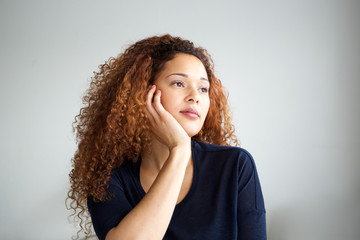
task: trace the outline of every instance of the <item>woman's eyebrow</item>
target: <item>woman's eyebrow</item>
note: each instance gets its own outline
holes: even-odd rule
[[[180,76],[188,78],[187,77],[189,76],[187,74],[181,73],[172,73],[168,75],[167,74],[166,78],[172,75],[176,75]],[[209,82],[210,81],[206,78],[202,77],[199,79],[207,81]]]

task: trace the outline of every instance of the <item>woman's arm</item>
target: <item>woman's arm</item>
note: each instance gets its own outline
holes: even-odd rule
[[[251,155],[245,150],[240,156],[240,160],[238,177],[238,220],[238,240],[267,240],[266,231],[266,214],[263,195],[262,194],[260,183],[257,172],[256,168],[255,163]]]
[[[169,147],[169,156],[154,182],[144,197],[137,205],[137,206],[128,213],[115,228],[111,229],[106,236],[106,240],[133,239],[162,239],[167,229],[171,219],[183,181],[187,164],[191,156],[191,142],[190,138],[181,126],[162,106],[160,102],[161,91],[155,92],[155,87],[152,87],[147,96],[147,111],[153,132],[160,141]],[[154,95],[154,102],[152,100]]]

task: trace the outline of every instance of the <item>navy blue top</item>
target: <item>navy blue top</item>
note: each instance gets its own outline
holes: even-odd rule
[[[194,166],[193,182],[187,195],[176,207],[164,238],[173,240],[177,239],[182,240],[198,239],[203,240],[223,240],[227,239],[266,240],[265,211],[264,202],[256,169],[252,156],[245,150],[239,147],[221,146],[200,142],[192,141],[192,154]],[[144,196],[145,192],[141,185],[139,176],[141,160],[135,163],[127,161],[113,171],[108,190],[112,197],[110,201],[102,202],[94,202],[90,196],[88,200],[88,207],[95,231],[100,240],[104,240],[109,230],[117,226],[124,216],[133,209]]]

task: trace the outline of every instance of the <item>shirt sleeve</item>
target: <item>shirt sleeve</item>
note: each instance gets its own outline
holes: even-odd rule
[[[121,185],[116,183],[113,183],[111,178],[107,192],[108,192],[110,200],[101,202],[95,202],[91,196],[87,200],[88,209],[90,213],[92,221],[93,226],[96,234],[100,240],[105,240],[107,234],[112,228],[116,227],[119,223],[126,215],[132,208],[124,193],[124,191]]]
[[[239,168],[238,185],[238,209],[237,213],[238,227],[238,240],[267,240],[266,232],[266,228],[265,211],[264,201],[258,176],[255,164],[253,158],[246,150],[240,154]]]

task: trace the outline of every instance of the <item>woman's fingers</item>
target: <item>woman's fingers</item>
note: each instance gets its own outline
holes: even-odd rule
[[[157,90],[154,97],[154,107],[156,111],[159,115],[163,114],[165,109],[163,107],[161,103],[161,91],[159,90]]]
[[[154,95],[156,88],[154,84],[150,89],[147,95],[146,102],[146,108],[148,115],[148,116],[152,121],[157,122],[159,117],[156,111],[153,106],[153,101]]]
[[[147,106],[151,106],[154,94],[154,93],[156,89],[155,85],[153,85],[149,90],[146,97],[146,102]]]

